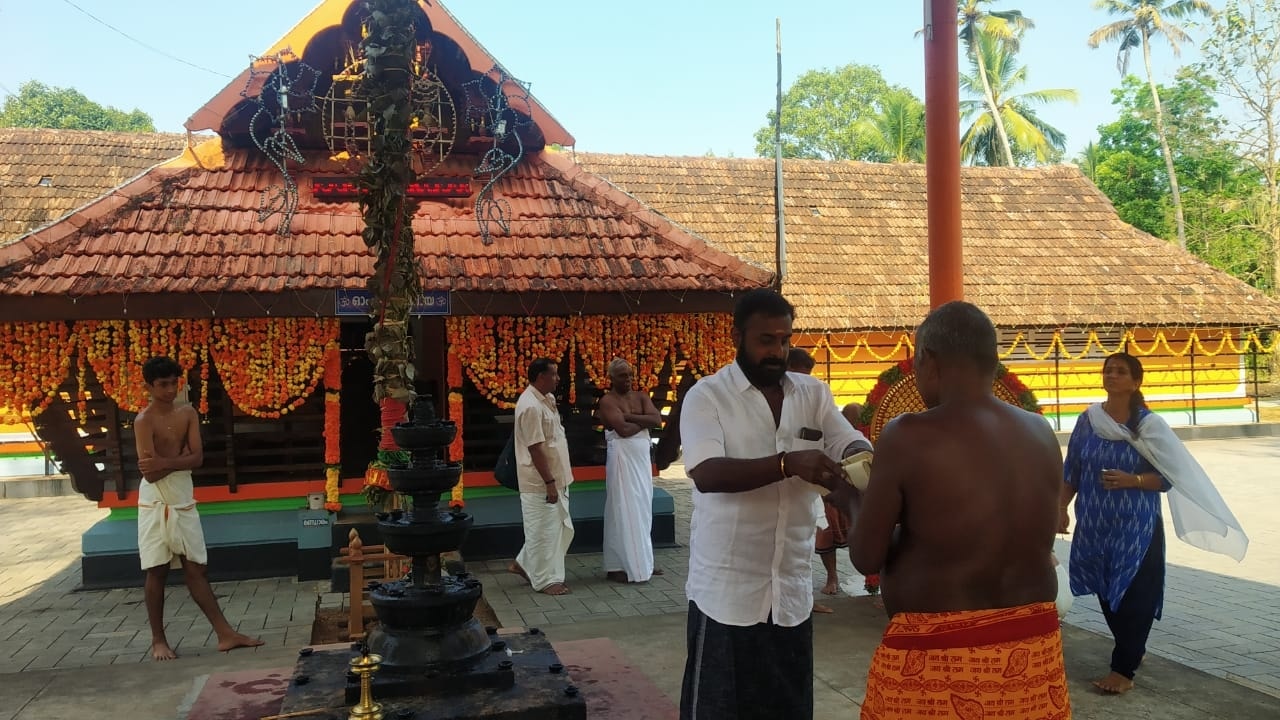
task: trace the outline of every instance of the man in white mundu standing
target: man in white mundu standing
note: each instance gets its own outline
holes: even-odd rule
[[[528,373],[529,384],[518,399],[515,411],[514,443],[525,539],[524,545],[509,570],[529,580],[533,590],[550,595],[563,595],[571,592],[565,583],[565,556],[574,536],[574,529],[569,509],[568,488],[573,480],[566,438],[553,393],[560,381],[556,363],[545,357],[531,362]]]
[[[607,579],[619,582],[647,582],[653,574],[661,575],[661,570],[655,570],[651,537],[653,484],[649,429],[661,425],[661,416],[647,393],[633,389],[634,370],[623,358],[614,358],[607,367],[612,388],[599,401],[598,415],[606,427],[607,454],[606,467],[606,496],[604,516],[603,560]]]
[[[686,467],[694,484],[687,594],[690,601],[687,630],[688,652],[681,697],[681,720],[807,720],[813,717],[812,554],[815,525],[814,505],[820,488],[836,494],[837,502],[849,501],[848,476],[839,461],[872,446],[837,410],[830,387],[814,377],[788,372],[786,363],[793,331],[794,307],[778,293],[763,288],[742,295],[735,306],[732,335],[737,347],[736,361],[699,380],[683,399],[681,434]]]

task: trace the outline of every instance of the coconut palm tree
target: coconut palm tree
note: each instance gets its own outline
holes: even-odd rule
[[[906,89],[894,89],[886,93],[879,101],[880,109],[876,116],[864,120],[861,130],[863,136],[870,140],[879,156],[877,160],[895,163],[923,163],[925,159],[925,115],[923,103]]]
[[[1018,10],[996,10],[984,9],[994,0],[957,0],[959,38],[964,45],[970,60],[978,65],[977,75],[982,81],[983,95],[989,112],[994,121],[994,128],[1004,160],[1004,165],[1014,165],[1013,151],[1002,116],[997,110],[996,99],[990,87],[985,84],[989,74],[984,66],[985,60],[977,50],[982,36],[991,37],[1002,43],[1012,52],[1017,52],[1023,32],[1034,27],[1033,21],[1026,17]]]
[[[1118,42],[1117,67],[1122,77],[1127,75],[1131,51],[1137,47],[1141,48],[1154,108],[1158,136],[1166,166],[1174,209],[1178,243],[1182,249],[1186,249],[1185,222],[1180,190],[1165,127],[1162,108],[1152,69],[1150,50],[1151,39],[1156,36],[1164,36],[1176,56],[1180,55],[1180,44],[1191,39],[1182,28],[1172,22],[1198,15],[1210,15],[1213,11],[1208,0],[1095,0],[1094,7],[1123,18],[1098,28],[1091,33],[1088,39],[1089,46],[1096,49],[1103,43]]]
[[[1096,185],[1098,168],[1101,160],[1099,148],[1095,142],[1090,141],[1078,158],[1077,163],[1084,174]]]
[[[994,36],[980,35],[977,39],[972,63],[974,74],[961,74],[960,89],[975,95],[987,95],[985,100],[968,100],[960,103],[962,114],[971,124],[961,139],[962,157],[973,164],[996,165],[1010,165],[1016,156],[1043,162],[1062,152],[1065,146],[1065,135],[1038,117],[1033,106],[1078,99],[1077,91],[1070,89],[1051,89],[1017,93],[1016,89],[1027,81],[1028,68],[1017,64],[1015,56],[1006,43]],[[1002,125],[1009,133],[1003,139],[999,132]]]

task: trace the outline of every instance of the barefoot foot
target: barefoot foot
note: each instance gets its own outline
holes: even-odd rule
[[[821,590],[823,594],[831,596],[837,595],[839,592],[838,580],[834,578],[829,578]]]
[[[663,570],[655,567],[652,572],[653,577],[654,576],[662,576],[665,574]]]
[[[512,562],[508,568],[508,572],[518,575],[527,581],[530,580],[525,570],[516,562]]]
[[[1123,694],[1133,689],[1135,681],[1113,671],[1103,678],[1093,681],[1093,685],[1106,694],[1112,694],[1116,695]]]
[[[834,611],[831,607],[815,602],[813,605],[812,610],[814,613],[829,614],[833,613]]]
[[[571,594],[571,590],[563,583],[553,583],[538,592],[552,596],[557,596]]]
[[[257,647],[266,644],[262,639],[255,638],[239,633],[235,633],[224,638],[220,638],[217,647],[218,651],[223,652],[228,652],[233,649],[245,647]]]
[[[166,640],[154,640],[151,646],[151,655],[154,661],[166,661],[176,659],[177,655],[168,644]]]

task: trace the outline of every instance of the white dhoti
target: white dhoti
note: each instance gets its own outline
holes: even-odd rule
[[[606,492],[603,534],[603,559],[605,572],[625,572],[629,582],[646,582],[653,575],[654,561],[651,537],[653,484],[649,434],[647,430],[630,437],[622,437],[609,429],[606,433],[607,447],[606,474]]]
[[[574,536],[574,529],[569,509],[568,490],[560,490],[558,503],[547,504],[545,494],[539,493],[520,492],[520,496],[525,540],[516,561],[529,577],[532,588],[536,591],[540,591],[556,583],[563,583],[565,579],[565,556]]]
[[[138,504],[138,545],[142,569],[165,565],[175,568],[181,567],[180,557],[198,564],[208,565],[207,550],[193,492],[191,471],[173,471],[155,483],[143,480],[139,489]]]

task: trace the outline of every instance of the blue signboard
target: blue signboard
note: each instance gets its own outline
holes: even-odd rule
[[[337,289],[336,294],[336,316],[368,315],[372,300],[370,291],[357,289]],[[450,315],[450,291],[441,290],[424,292],[411,310],[411,315]]]

